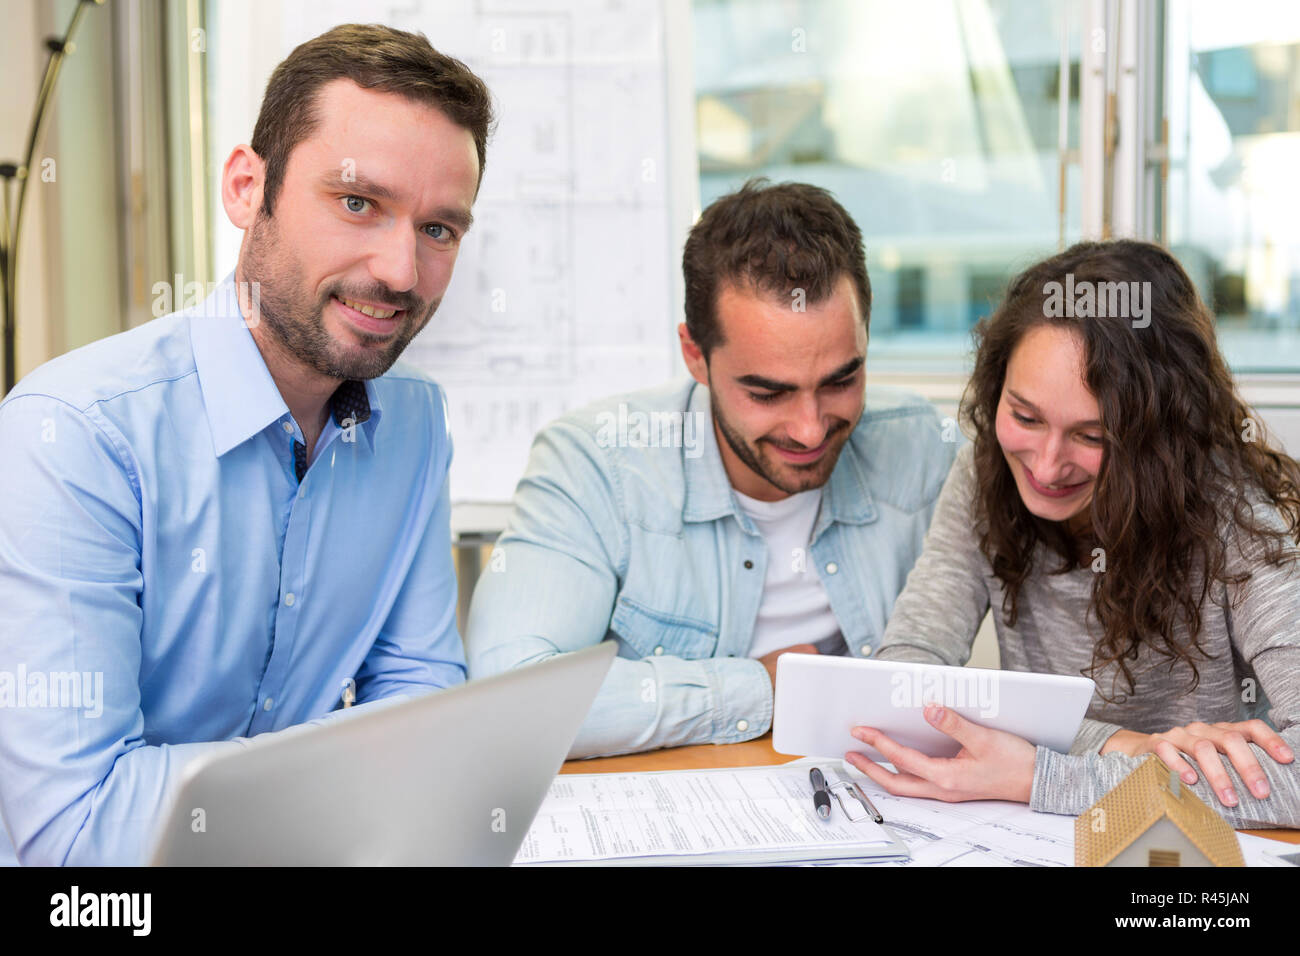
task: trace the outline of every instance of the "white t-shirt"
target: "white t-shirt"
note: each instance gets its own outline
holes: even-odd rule
[[[822,489],[818,488],[774,502],[760,501],[736,492],[738,504],[755,524],[765,540],[768,555],[762,596],[748,656],[756,659],[778,649],[801,643],[815,643],[839,634],[839,626],[831,610],[828,596],[811,559],[810,544],[822,498]]]

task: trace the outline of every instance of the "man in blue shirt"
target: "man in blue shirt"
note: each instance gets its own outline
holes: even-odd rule
[[[870,655],[879,644],[891,607],[917,557],[959,436],[921,397],[864,385],[871,294],[860,230],[826,191],[800,184],[765,186],[759,181],[713,203],[693,228],[684,251],[686,322],[678,330],[690,379],[609,399],[564,417],[538,434],[504,534],[475,590],[465,634],[471,677],[492,674],[613,637],[620,652],[570,753],[582,757],[689,744],[739,742],[765,734],[771,725],[775,661],[789,651]]]
[[[423,36],[376,26],[344,26],[299,46],[271,76],[251,144],[236,147],[225,164],[221,185],[224,209],[245,233],[236,270],[202,303],[57,358],[28,375],[0,405],[0,499],[0,814],[0,858],[38,864],[132,864],[141,862],[187,762],[195,756],[244,746],[241,739],[322,718],[338,707],[344,688],[361,704],[462,683],[465,662],[455,622],[456,581],[450,564],[448,470],[452,450],[442,393],[433,381],[394,360],[433,314],[447,286],[482,175],[491,110],[487,88],[466,66],[433,50]]]

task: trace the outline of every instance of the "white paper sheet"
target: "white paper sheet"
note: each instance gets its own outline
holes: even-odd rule
[[[698,862],[721,863],[804,862],[855,862],[881,866],[1073,866],[1073,817],[1033,812],[1026,805],[997,801],[949,802],[892,796],[843,761],[807,758],[775,767],[613,774],[565,775],[557,777],[517,857],[515,863],[644,862],[688,862],[696,854],[714,854]],[[1287,855],[1300,852],[1299,847],[1251,835],[1238,834],[1247,866],[1288,866]],[[812,810],[807,768],[818,765],[840,799],[834,803],[831,821],[820,821]],[[855,780],[885,818],[885,828],[876,827],[837,782]],[[911,853],[874,861],[865,857],[886,848],[891,834]],[[869,839],[862,843],[844,842],[862,838],[865,824]]]
[[[861,858],[906,852],[887,830],[874,823],[866,812],[845,797],[833,802],[831,818],[823,821],[814,811],[807,763],[793,765],[665,772],[562,775],[556,778],[516,858],[516,864],[638,861],[673,862],[746,862],[813,861],[848,857]],[[822,764],[827,771],[838,769],[828,761]]]
[[[977,801],[954,803],[910,797],[893,797],[851,766],[843,763],[839,769],[858,782],[890,827],[909,848],[910,860],[872,863],[876,865],[944,866],[1072,866],[1074,862],[1074,816],[1033,812],[1027,805],[997,801]],[[1300,848],[1258,836],[1237,834],[1247,866],[1285,866],[1290,864],[1278,856]]]

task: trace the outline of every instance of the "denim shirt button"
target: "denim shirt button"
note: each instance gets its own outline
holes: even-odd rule
[[[867,657],[871,656],[873,650],[872,646],[868,644],[869,645],[864,645],[860,648],[860,652],[862,656]]]
[[[745,569],[753,569],[753,564],[752,560],[745,560],[743,564]]]
[[[742,719],[737,722],[736,727],[737,731],[742,732],[747,731],[749,725],[747,721]]]
[[[661,646],[656,646],[653,651],[654,656],[662,656],[664,652],[664,648]]]
[[[826,572],[832,575],[836,574],[838,570],[838,566],[835,562],[831,562],[826,565]]]

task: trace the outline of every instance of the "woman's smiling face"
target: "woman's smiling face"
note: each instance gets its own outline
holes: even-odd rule
[[[1056,325],[1042,324],[1027,330],[1013,351],[1007,365],[996,418],[996,436],[1026,507],[1033,514],[1048,521],[1066,521],[1084,512],[1089,506],[1103,454],[1103,432],[1097,400],[1084,381],[1084,347],[1075,333]]]

